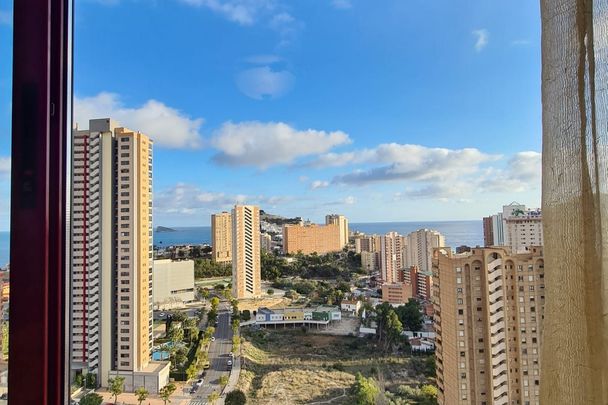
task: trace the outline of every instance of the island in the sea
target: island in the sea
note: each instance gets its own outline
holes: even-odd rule
[[[158,226],[157,226],[155,230],[155,232],[177,232],[177,230],[168,227]]]

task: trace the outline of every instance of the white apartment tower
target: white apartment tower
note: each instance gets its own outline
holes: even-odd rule
[[[443,235],[436,231],[427,229],[421,229],[407,235],[406,240],[406,254],[405,265],[406,267],[417,266],[420,272],[428,274],[432,273],[432,264],[433,250],[436,248],[445,246],[445,239]]]
[[[247,205],[236,205],[232,211],[232,296],[238,299],[259,297],[261,293],[260,230],[260,212],[259,207]]]
[[[97,375],[98,384],[106,386],[109,373],[133,373],[146,369],[150,361],[152,338],[152,141],[143,134],[119,127],[109,119],[95,119],[90,121],[88,130],[74,130],[72,140],[71,267],[72,330],[71,355],[72,369]]]
[[[342,248],[348,245],[349,239],[349,231],[348,220],[345,216],[336,214],[329,214],[331,215],[326,215],[325,220],[326,225],[334,224],[339,226],[340,232],[340,244]]]
[[[384,283],[395,283],[398,279],[398,272],[403,269],[403,237],[395,232],[390,232],[380,238],[380,260],[381,276]]]

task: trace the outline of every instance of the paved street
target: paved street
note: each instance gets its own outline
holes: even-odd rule
[[[210,367],[206,372],[203,385],[193,396],[194,398],[190,401],[190,405],[202,405],[207,403],[207,398],[214,390],[221,394],[221,388],[219,385],[219,379],[221,375],[229,375],[227,363],[232,346],[232,329],[230,323],[230,319],[229,304],[223,301],[218,312],[218,325],[215,332],[215,341],[210,343],[209,354]]]

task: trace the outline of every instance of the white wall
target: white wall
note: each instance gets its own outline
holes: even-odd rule
[[[154,260],[153,271],[153,301],[155,304],[178,299],[185,302],[194,300],[194,263],[192,260],[174,261],[168,259]],[[191,291],[185,292],[174,292],[191,289]]]

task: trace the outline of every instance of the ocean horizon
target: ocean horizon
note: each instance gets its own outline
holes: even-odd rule
[[[447,245],[454,248],[461,245],[475,246],[483,244],[483,225],[481,220],[470,220],[468,221],[423,221],[401,222],[387,222],[349,223],[349,232],[358,231],[367,234],[385,234],[389,232],[394,231],[404,235],[419,229],[429,229],[438,231],[445,236]],[[174,232],[160,232],[154,231],[153,240],[154,245],[159,247],[175,245],[196,244],[211,244],[211,226],[199,226],[197,227],[168,227],[175,230]]]
[[[404,235],[419,229],[429,229],[438,231],[446,237],[446,245],[453,248],[463,245],[474,247],[483,245],[483,225],[481,220],[470,220],[468,221],[427,221],[391,222],[349,223],[349,230],[362,232],[368,234],[384,234],[394,231]],[[176,232],[160,232],[154,231],[153,238],[153,245],[161,247],[175,245],[200,244],[211,244],[211,226],[198,226],[196,227],[169,227]],[[9,251],[10,233],[6,231],[0,231],[0,267],[4,267],[9,261]]]

